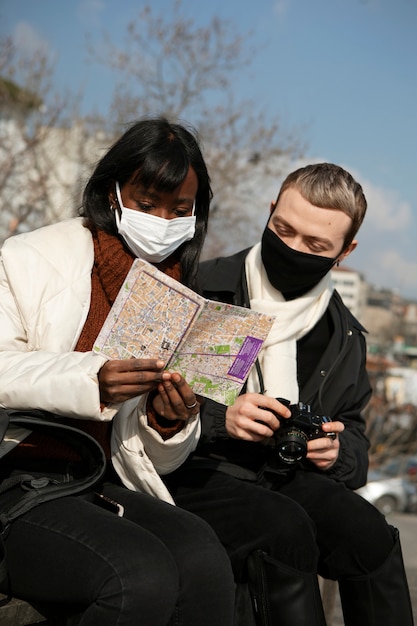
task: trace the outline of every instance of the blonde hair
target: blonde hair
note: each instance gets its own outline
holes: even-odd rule
[[[351,226],[345,237],[344,249],[350,244],[362,224],[367,208],[367,202],[361,186],[348,172],[339,166],[328,163],[319,163],[310,165],[300,168],[289,174],[282,184],[277,199],[277,204],[283,192],[290,188],[296,188],[304,199],[316,207],[339,210],[348,215],[352,221]]]

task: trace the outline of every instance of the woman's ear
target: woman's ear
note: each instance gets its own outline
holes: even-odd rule
[[[115,183],[111,182],[109,186],[109,190],[108,195],[110,208],[114,210],[118,207],[118,202],[115,187]]]

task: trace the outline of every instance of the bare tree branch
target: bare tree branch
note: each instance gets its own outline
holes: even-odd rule
[[[259,216],[248,210],[242,212],[242,201],[249,210],[257,190],[249,188],[247,182],[257,169],[257,179],[263,175],[281,174],[279,164],[302,155],[303,147],[296,131],[285,131],[279,120],[268,122],[256,103],[237,99],[234,92],[234,80],[255,54],[249,45],[250,33],[236,34],[233,25],[214,17],[205,26],[198,26],[183,10],[181,0],[176,0],[171,10],[156,15],[149,4],[127,26],[126,36],[122,38],[123,44],[113,42],[109,34],[104,35],[103,44],[89,49],[93,58],[113,70],[117,76],[111,110],[111,116],[117,124],[148,114],[161,114],[173,120],[188,120],[198,131],[203,143],[215,194],[210,227],[205,250],[207,256],[225,251],[233,233],[235,247],[247,243],[253,220],[259,222]]]
[[[87,140],[89,136],[88,124],[77,122],[76,95],[71,97],[67,94],[55,94],[52,89],[52,65],[46,51],[38,50],[29,57],[18,54],[10,38],[0,40],[0,201],[2,208],[0,216],[0,240],[22,231],[38,227],[68,216],[75,211],[79,197],[79,169],[87,168],[93,153]]]
[[[205,253],[209,255],[225,252],[232,241],[235,248],[254,241],[249,238],[264,217],[253,209],[262,177],[279,176],[282,166],[303,152],[297,131],[285,130],[280,120],[267,121],[256,103],[239,99],[235,93],[235,80],[249,64],[254,52],[249,45],[250,33],[237,34],[233,25],[214,17],[204,26],[199,25],[183,11],[181,0],[176,0],[168,11],[157,13],[148,5],[126,27],[126,36],[116,43],[105,33],[101,45],[90,45],[90,58],[103,64],[114,73],[114,91],[107,118],[100,115],[80,117],[75,103],[78,96],[65,94],[54,96],[51,83],[52,66],[44,50],[28,59],[18,57],[9,39],[0,46],[0,76],[22,87],[15,103],[10,89],[0,104],[5,107],[7,124],[0,124],[0,198],[4,207],[0,220],[0,238],[68,216],[70,205],[75,209],[81,186],[103,143],[109,144],[125,125],[143,115],[164,115],[170,119],[190,122],[199,133],[211,176],[215,195]]]

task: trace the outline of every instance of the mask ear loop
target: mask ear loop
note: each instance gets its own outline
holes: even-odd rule
[[[122,201],[120,187],[118,181],[116,181],[115,186],[116,194],[120,210],[121,212],[123,208],[123,203]]]
[[[111,204],[109,208],[113,211],[117,228],[119,229],[120,225],[122,209],[123,206],[121,196],[120,189],[118,181],[116,181],[115,186],[116,193],[118,205],[117,207],[117,204]]]
[[[115,206],[111,207],[115,214],[116,223],[119,228],[120,221],[122,216],[123,209],[125,208],[122,200],[120,186],[118,181],[116,181],[115,184],[115,188],[117,200],[117,204]]]

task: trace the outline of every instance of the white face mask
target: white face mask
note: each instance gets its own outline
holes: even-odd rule
[[[116,224],[119,232],[132,252],[139,258],[153,263],[161,262],[171,254],[183,243],[192,239],[195,233],[195,224],[194,205],[192,216],[167,219],[131,209],[123,206],[119,185],[116,181],[116,192],[121,212],[121,219],[117,208],[115,212]]]

